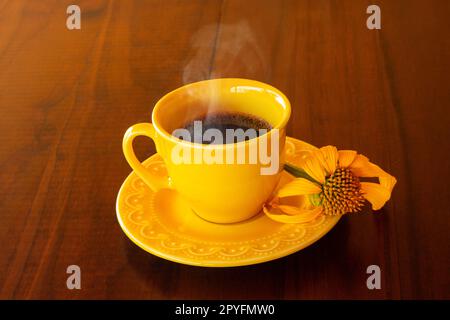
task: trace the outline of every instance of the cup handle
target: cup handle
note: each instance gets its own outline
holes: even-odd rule
[[[137,175],[155,192],[163,188],[168,188],[169,186],[167,177],[161,176],[156,174],[145,168],[142,164],[137,158],[134,152],[133,145],[133,140],[138,136],[145,136],[151,138],[156,144],[156,140],[155,129],[151,123],[140,123],[132,126],[127,130],[123,138],[122,149],[123,147],[123,152],[127,161]]]

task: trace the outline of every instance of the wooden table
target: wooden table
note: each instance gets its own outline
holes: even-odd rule
[[[449,257],[449,213],[450,201],[448,147],[450,111],[450,1],[358,1],[187,0],[183,1],[78,1],[81,11],[81,30],[66,29],[67,6],[74,1],[40,1],[0,0],[0,294],[0,298],[63,299],[97,298],[194,299],[228,298],[232,299],[403,298],[450,298]],[[241,77],[259,80],[276,86],[288,96],[294,108],[287,134],[320,146],[329,144],[360,151],[399,179],[392,199],[381,212],[346,216],[328,235],[307,249],[280,260],[253,266],[225,269],[209,269],[179,265],[147,254],[126,238],[115,219],[115,201],[119,187],[131,170],[120,151],[123,132],[132,124],[149,120],[153,105],[165,93],[189,82],[216,77]],[[68,290],[66,268],[74,263],[82,269],[82,290]],[[380,265],[382,275],[382,290],[368,290],[366,268],[372,264]],[[374,3],[381,7],[381,31],[366,28],[367,6]],[[143,138],[137,141],[138,153],[142,159],[154,153],[154,145]]]

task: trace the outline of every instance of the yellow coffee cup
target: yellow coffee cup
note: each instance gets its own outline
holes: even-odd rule
[[[283,93],[271,86],[254,80],[228,78],[201,81],[183,86],[167,94],[158,101],[153,110],[151,123],[143,123],[135,124],[127,130],[123,139],[123,151],[128,162],[136,174],[154,191],[164,188],[174,189],[185,199],[195,213],[206,220],[217,223],[231,223],[243,221],[257,214],[274,190],[279,180],[284,161],[285,128],[290,116],[290,103]],[[249,114],[265,120],[272,126],[272,130],[256,138],[235,143],[215,145],[210,145],[185,141],[172,135],[175,129],[183,128],[187,122],[204,117],[208,112],[219,112]],[[153,173],[145,168],[136,157],[132,145],[134,138],[142,135],[153,139],[157,151],[166,165],[169,177],[162,177]],[[210,161],[212,156],[217,161]]]

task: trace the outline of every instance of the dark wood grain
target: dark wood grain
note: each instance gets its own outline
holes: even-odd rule
[[[358,1],[187,0],[183,1],[77,1],[82,10],[82,30],[68,31],[65,26],[66,8],[72,1],[10,1],[0,1],[0,225],[0,298],[62,299],[123,298],[168,299],[179,298],[276,298],[303,299],[326,298],[450,298],[449,208],[450,204],[449,169],[450,47],[450,1]],[[147,254],[129,241],[120,229],[115,217],[115,200],[120,185],[130,171],[121,151],[122,134],[130,124],[149,120],[152,106],[163,94],[188,82],[217,77],[245,77],[270,83],[285,92],[294,107],[288,134],[319,146],[329,144],[360,151],[398,178],[391,202],[379,213],[347,216],[324,238],[307,249],[283,259],[260,265],[227,269],[208,269],[178,265]],[[367,30],[365,22],[367,5],[377,3],[382,9],[382,30]],[[82,290],[66,290],[66,267],[73,263],[82,268]],[[380,265],[382,272],[382,290],[366,289],[366,267],[372,264]],[[142,138],[136,146],[143,159],[154,152],[154,146]]]

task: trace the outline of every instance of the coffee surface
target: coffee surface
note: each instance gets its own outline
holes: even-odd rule
[[[269,131],[273,128],[267,121],[256,116],[242,113],[212,113],[204,116],[204,117],[192,120],[185,124],[184,127],[190,134],[191,142],[207,144],[217,144],[234,143],[243,141],[258,137],[259,135]],[[210,132],[205,137],[204,133],[209,129],[218,129],[214,133]],[[216,135],[219,131],[222,139]],[[267,130],[261,132],[259,130]]]

